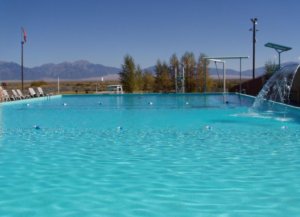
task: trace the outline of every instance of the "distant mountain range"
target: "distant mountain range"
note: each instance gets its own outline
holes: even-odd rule
[[[30,67],[24,67],[24,80],[53,80],[58,78],[58,77],[62,80],[84,80],[103,77],[108,77],[115,78],[121,70],[118,68],[105,66],[100,64],[94,64],[84,60],[80,60],[73,62],[65,62],[57,64],[49,63],[51,64],[46,64],[36,67],[28,68]],[[21,80],[21,68],[19,64],[12,62],[8,62],[0,61],[0,81],[15,80]]]
[[[85,60],[81,60],[73,62],[64,62],[57,64],[50,63],[46,64],[36,67],[28,68],[30,67],[24,67],[24,80],[56,80],[58,77],[62,80],[91,80],[98,79],[104,77],[106,80],[111,79],[118,79],[118,74],[121,70],[120,68],[104,66],[105,65],[91,63]],[[0,61],[0,81],[7,81],[20,80],[21,78],[20,67],[19,63]],[[215,78],[218,78],[218,73],[221,79],[223,73],[222,68],[217,69],[212,66],[209,71],[210,75]],[[230,69],[226,69],[226,74],[228,78],[239,78],[240,72],[236,70]],[[243,78],[250,78],[252,75],[252,70],[246,70],[242,72]],[[264,67],[259,67],[261,68],[256,68],[256,76],[261,76],[264,72]],[[155,72],[155,66],[144,69],[154,74]]]

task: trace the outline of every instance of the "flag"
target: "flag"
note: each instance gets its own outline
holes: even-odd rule
[[[24,28],[22,26],[22,30],[23,42],[26,43],[27,39],[27,34]]]

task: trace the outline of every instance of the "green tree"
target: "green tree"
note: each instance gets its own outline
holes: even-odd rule
[[[144,84],[143,77],[143,73],[141,68],[138,64],[135,74],[136,90],[137,91],[142,91],[143,89]]]
[[[156,91],[169,92],[172,90],[172,80],[170,74],[168,65],[164,62],[162,64],[160,60],[158,60],[156,65],[155,68],[156,73],[155,84],[155,89]]]
[[[213,80],[210,76],[209,74],[209,70],[208,65],[209,67],[209,61],[205,60],[206,55],[202,53],[201,53],[198,59],[197,66],[197,82],[199,85],[199,90],[200,92],[204,92],[204,88],[206,85],[206,91],[211,91],[214,85],[214,81]]]
[[[143,91],[150,92],[154,92],[155,82],[155,78],[152,74],[151,72],[145,72],[143,75]]]
[[[265,64],[265,73],[266,75],[271,76],[278,68],[278,66],[275,62],[275,61],[268,60]]]
[[[123,86],[124,91],[127,92],[131,93],[137,90],[136,71],[136,67],[134,61],[132,57],[128,55],[127,54],[124,58],[124,63],[122,66],[122,70],[119,74],[121,83]]]
[[[184,66],[185,74],[185,86],[186,92],[195,92],[197,91],[196,84],[196,76],[195,69],[196,63],[194,55],[192,52],[187,52],[182,56],[181,61],[181,62]]]

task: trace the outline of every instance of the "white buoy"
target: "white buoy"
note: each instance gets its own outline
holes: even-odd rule
[[[152,105],[153,105],[153,103],[151,101],[147,104]]]
[[[63,106],[67,106],[67,103],[63,103]]]
[[[117,129],[119,131],[123,130],[123,127],[122,126],[118,126]]]
[[[283,130],[288,129],[288,127],[286,126],[281,126],[282,131]]]
[[[41,129],[40,128],[38,125],[34,125],[33,128],[37,130]]]
[[[189,102],[184,103],[187,105],[189,105]]]
[[[212,126],[206,125],[205,128],[207,130],[212,130]]]
[[[28,103],[27,106],[28,107],[31,105]]]

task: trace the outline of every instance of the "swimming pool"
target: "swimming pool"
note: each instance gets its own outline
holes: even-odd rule
[[[213,94],[187,94],[183,95],[167,94],[125,95],[113,95],[61,96],[45,99],[1,104],[0,183],[0,216],[179,216],[223,216],[300,216],[300,138],[299,118],[293,113],[284,115],[278,114],[260,115],[248,111],[254,100],[249,97],[230,94],[224,99],[223,95]]]

